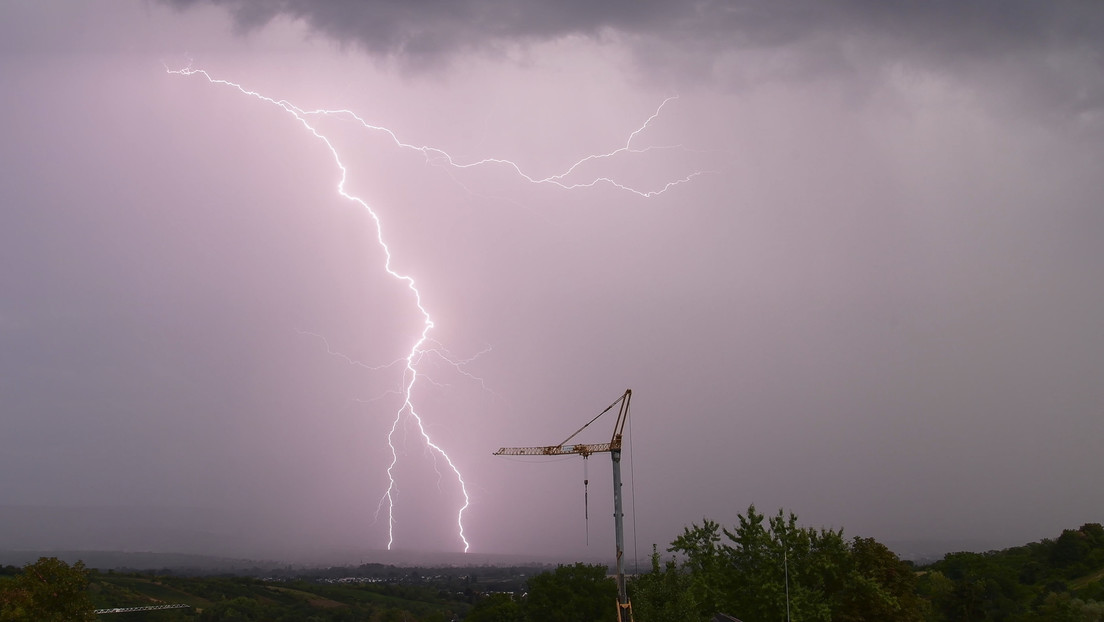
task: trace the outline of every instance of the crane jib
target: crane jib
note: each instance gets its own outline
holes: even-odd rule
[[[501,447],[494,455],[531,456],[552,455],[581,455],[586,456],[596,453],[606,453],[621,449],[621,438],[617,438],[613,443],[584,444],[528,447]]]
[[[613,483],[617,586],[618,590],[617,609],[618,622],[632,622],[631,605],[627,594],[623,564],[624,540],[623,516],[621,490],[621,472],[620,468],[623,430],[628,419],[631,390],[626,390],[623,395],[558,445],[530,447],[502,447],[493,455],[527,456],[580,455],[585,458],[594,453],[610,453],[613,471]],[[610,442],[597,444],[567,444],[604,414],[620,404]],[[584,486],[590,483],[587,477],[584,481]]]

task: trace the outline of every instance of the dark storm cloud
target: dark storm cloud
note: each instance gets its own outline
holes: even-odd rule
[[[248,0],[165,0],[181,8],[207,3],[222,6],[229,10],[239,27],[247,31],[263,26],[279,16],[302,19],[313,29],[343,43],[353,43],[372,53],[405,55],[417,57],[443,57],[455,51],[481,47],[489,41],[522,38],[544,39],[572,33],[593,34],[606,27],[636,29],[672,18],[677,11],[656,0],[631,3],[594,3],[574,1],[558,3],[490,1],[456,2],[441,0],[362,2],[317,2],[293,0],[274,2],[256,2]]]
[[[355,1],[349,0],[164,0],[179,9],[209,3],[229,10],[240,30],[250,33],[279,17],[301,20],[312,30],[345,45],[354,45],[372,54],[393,57],[407,66],[427,66],[454,60],[456,53],[493,50],[513,42],[538,42],[573,35],[597,38],[616,36],[633,46],[644,72],[669,82],[706,79],[736,86],[748,82],[749,76],[730,74],[731,55],[753,52],[783,52],[786,59],[750,79],[805,79],[818,75],[855,75],[888,66],[903,65],[956,73],[969,82],[999,82],[1007,97],[1037,101],[1064,111],[1100,108],[1104,100],[1101,65],[1104,60],[1104,3],[1072,1],[1040,2],[986,0],[971,2],[948,1],[888,3],[866,0],[817,1],[780,0],[767,3],[742,1],[665,2],[661,0],[607,2],[484,0]]]
[[[625,33],[711,41],[715,45],[781,46],[822,33],[845,34],[857,30],[871,30],[947,53],[996,52],[1025,45],[1088,45],[1099,48],[1104,12],[1096,2],[950,1],[887,3],[865,0],[836,1],[782,0],[768,3],[741,1],[707,1],[675,3],[660,0],[607,2],[569,1],[464,0],[372,1],[340,0],[164,0],[180,8],[206,3],[228,8],[241,28],[254,29],[281,15],[306,21],[312,28],[339,41],[357,43],[374,52],[397,53],[427,51],[446,53],[457,48],[477,46],[488,39],[547,38],[573,34],[596,34],[607,28]]]

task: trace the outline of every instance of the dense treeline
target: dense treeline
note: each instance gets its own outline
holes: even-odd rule
[[[598,622],[611,620],[616,608],[617,590],[614,581],[607,576],[606,566],[577,563],[573,565],[561,565],[554,570],[532,577],[528,583],[528,590],[524,595],[499,593],[488,595],[476,602],[465,621],[472,622]]]
[[[1091,523],[1074,530],[1065,530],[1058,538],[987,553],[954,553],[922,569],[917,590],[931,606],[929,619],[933,622],[988,620],[1015,622],[1104,622],[1104,528],[1100,524]]]
[[[901,560],[885,546],[869,538],[844,539],[842,531],[818,530],[796,526],[796,516],[780,512],[768,520],[752,506],[731,530],[709,520],[687,528],[667,549],[678,556],[662,566],[658,552],[653,554],[652,570],[630,584],[637,622],[706,621],[716,612],[725,612],[747,622],[763,622],[788,619],[804,621],[838,621],[890,620],[904,622],[961,622],[984,621],[1015,622],[1104,622],[1104,527],[1096,523],[1065,531],[1056,539],[988,553],[951,553],[941,561],[919,568]]]
[[[912,567],[874,539],[845,539],[841,530],[817,530],[798,526],[796,515],[779,513],[768,519],[752,506],[731,530],[709,520],[687,528],[667,549],[678,554],[681,564],[672,559],[661,569],[659,552],[653,554],[652,571],[633,580],[632,598],[637,621],[707,620],[720,611],[748,622],[784,620],[788,609],[791,620],[847,622],[869,620],[893,620],[915,622],[923,620],[924,607],[915,589],[916,576]]]
[[[666,560],[653,548],[651,571],[631,579],[629,585],[636,622],[690,622],[710,620],[715,613],[726,613],[748,622],[798,621],[1001,622],[1104,622],[1104,527],[1095,523],[1064,531],[1058,538],[987,553],[954,553],[919,569],[871,538],[844,538],[842,530],[801,528],[794,514],[765,517],[752,506],[730,529],[708,519],[686,528],[666,549],[672,556]],[[197,577],[90,571],[49,557],[21,568],[0,567],[0,622],[94,620],[93,608],[184,602],[190,609],[112,615],[113,620],[181,621],[434,622],[595,622],[615,619],[616,587],[605,566],[574,564],[531,574],[532,568],[406,569],[368,565],[350,569],[315,570],[295,578]]]

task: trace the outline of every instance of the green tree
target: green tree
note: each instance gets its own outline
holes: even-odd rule
[[[1052,562],[1059,567],[1067,567],[1079,564],[1085,560],[1092,551],[1092,542],[1088,535],[1080,530],[1070,530],[1066,529],[1058,538],[1052,551]]]
[[[465,622],[525,622],[525,616],[521,605],[509,594],[499,593],[489,595],[481,598],[474,605],[465,618]]]
[[[917,594],[928,603],[925,613],[925,618],[931,622],[943,622],[948,619],[947,612],[950,608],[950,604],[955,583],[938,570],[929,570],[919,577],[917,583]]]
[[[537,622],[604,622],[615,616],[617,599],[617,588],[614,580],[606,576],[605,566],[577,563],[571,566],[559,565],[555,571],[542,573],[531,578],[528,584],[529,592],[524,602],[523,609],[528,619]]]
[[[917,579],[913,568],[882,544],[873,539],[856,537],[848,544],[851,560],[849,575],[839,595],[834,619],[843,622],[859,622],[867,620],[893,620],[901,622],[918,622],[923,619],[923,604],[917,593]]]
[[[746,589],[739,607],[746,609],[748,618],[754,620],[770,620],[784,617],[787,607],[793,619],[820,621],[832,620],[836,595],[844,588],[849,563],[849,553],[840,531],[798,527],[795,513],[786,514],[781,510],[763,526],[763,515],[756,513],[753,506],[734,534],[725,533],[734,543],[733,550],[736,557],[749,557],[754,560],[751,568],[754,573],[746,577],[747,584],[760,586],[758,593]],[[759,548],[753,553],[737,550],[749,543]]]
[[[707,619],[719,611],[750,622],[783,620],[788,609],[791,619],[816,622],[855,622],[878,619],[917,622],[923,617],[923,604],[915,592],[915,577],[911,567],[874,539],[843,540],[842,530],[800,528],[795,514],[781,511],[768,519],[751,505],[733,529],[721,528],[709,519],[685,529],[668,549],[682,556],[682,577],[672,569],[663,579],[674,585],[681,585],[696,611],[695,619]],[[658,590],[659,575],[657,561],[643,594]],[[651,602],[641,604],[650,609]]]
[[[729,569],[729,587],[719,610],[749,621],[783,619],[786,605],[785,566],[788,557],[791,562],[805,556],[796,549],[807,547],[807,542],[798,541],[801,534],[772,534],[765,516],[750,505],[746,515],[738,515],[738,525],[732,530],[724,529],[723,533],[728,541],[722,546],[723,556]],[[790,550],[780,541],[776,541],[775,535],[784,535]],[[791,596],[795,593],[794,586],[791,582]]]
[[[79,561],[72,566],[54,557],[42,557],[36,562],[24,566],[21,573],[4,584],[0,590],[0,622],[91,622],[96,619],[93,606],[87,592],[89,581],[83,562]]]
[[[784,615],[788,604],[793,618],[807,620],[830,620],[832,615],[831,594],[840,589],[848,553],[840,531],[819,531],[797,527],[797,515],[780,512],[769,519],[750,505],[745,515],[739,515],[736,528],[719,530],[716,523],[706,520],[702,525],[684,529],[684,534],[675,540],[669,548],[685,557],[684,569],[690,576],[689,583],[701,618],[708,618],[719,611],[747,620],[775,620]]]
[[[1071,597],[1068,593],[1049,593],[1038,610],[1042,618],[1051,622],[1104,622],[1104,603],[1083,600]]]
[[[689,577],[686,583],[686,589],[690,600],[696,604],[698,618],[709,618],[719,611],[731,585],[730,577],[732,573],[720,543],[720,524],[703,518],[703,524],[684,528],[683,534],[674,540],[667,551],[679,553],[684,559],[682,569]]]
[[[654,544],[651,559],[651,572],[637,577],[629,585],[634,617],[638,622],[692,622],[704,620],[693,597],[690,586],[690,575],[679,570],[674,559],[668,561],[662,570],[660,566],[661,560]]]

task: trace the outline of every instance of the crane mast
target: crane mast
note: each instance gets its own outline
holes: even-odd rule
[[[620,466],[622,442],[622,433],[628,418],[631,389],[627,389],[624,394],[562,442],[557,445],[525,447],[502,447],[493,455],[522,456],[548,456],[576,454],[586,458],[595,453],[610,453],[612,462],[615,530],[617,586],[618,591],[617,608],[617,622],[632,622],[631,604],[627,595],[624,571],[624,537],[621,471]],[[610,442],[594,444],[569,444],[571,440],[606,413],[619,406],[618,415]]]

